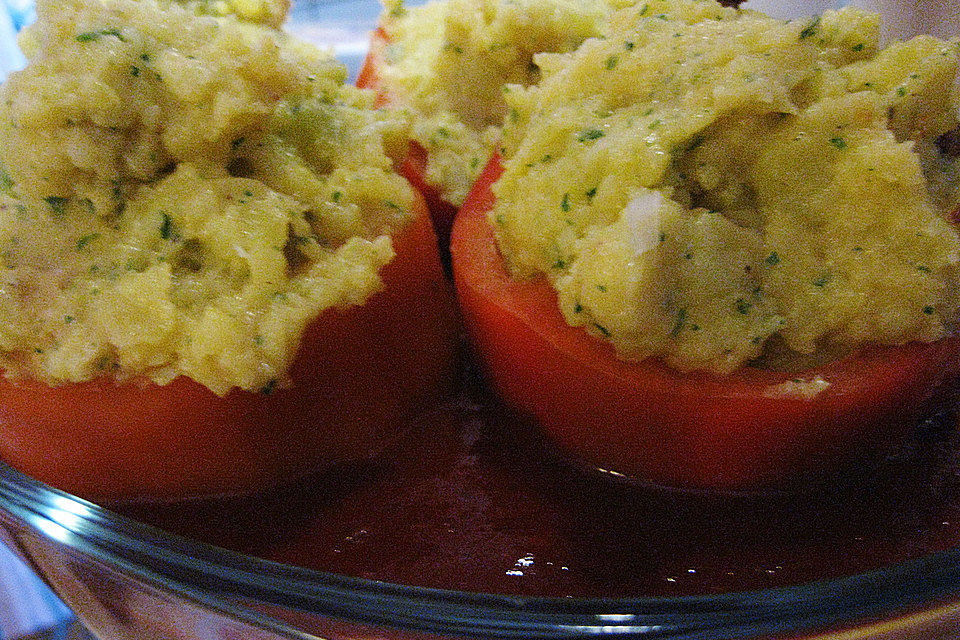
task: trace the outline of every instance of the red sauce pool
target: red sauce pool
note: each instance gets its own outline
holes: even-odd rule
[[[629,486],[570,467],[532,439],[516,436],[530,430],[498,407],[472,382],[461,397],[418,421],[394,451],[379,461],[309,477],[291,485],[248,497],[123,508],[125,514],[176,533],[263,558],[353,576],[425,587],[539,596],[610,597],[708,594],[788,585],[867,571],[955,546],[960,540],[960,453],[951,410],[919,425],[916,436],[902,452],[860,477],[847,477],[791,494],[744,497],[682,495]]]

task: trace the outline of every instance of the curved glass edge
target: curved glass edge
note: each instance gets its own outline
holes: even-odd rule
[[[816,632],[910,612],[960,597],[960,550],[947,551],[869,573],[791,587],[711,596],[664,598],[600,599],[533,598],[434,590],[336,575],[253,558],[160,531],[45,485],[0,462],[0,510],[21,526],[83,555],[114,566],[180,596],[263,626],[264,618],[226,603],[214,594],[226,594],[266,604],[354,622],[461,637],[532,638],[567,638],[586,635],[659,637],[697,637],[700,633],[736,638]],[[278,622],[277,632],[297,633]]]

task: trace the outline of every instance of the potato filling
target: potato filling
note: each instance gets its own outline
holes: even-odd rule
[[[391,167],[407,148],[406,126],[389,113],[371,110],[372,95],[344,85],[346,70],[327,55],[276,30],[235,17],[198,15],[196,6],[146,0],[40,0],[37,23],[22,37],[28,68],[11,76],[0,92],[0,361],[8,376],[25,376],[53,384],[84,381],[106,373],[120,378],[145,377],[161,383],[185,374],[221,395],[235,387],[266,391],[283,382],[306,325],[326,309],[361,304],[382,286],[377,271],[393,257],[390,235],[408,223],[414,193]]]
[[[958,45],[925,36],[879,48],[879,16],[850,8],[802,21],[780,21],[706,0],[635,1],[610,15],[604,37],[587,39],[574,53],[534,56],[543,79],[533,87],[510,87],[504,141],[505,173],[494,189],[498,201],[489,218],[509,267],[518,279],[544,274],[555,287],[566,321],[614,344],[622,357],[635,360],[657,355],[679,370],[733,371],[773,349],[795,353],[842,352],[865,343],[893,344],[942,339],[956,322],[960,237],[945,215],[957,204],[955,161],[937,156],[935,140],[957,126],[956,106],[950,93],[957,70]]]

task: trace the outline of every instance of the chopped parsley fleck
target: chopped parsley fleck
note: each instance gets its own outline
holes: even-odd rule
[[[618,56],[612,55],[606,59],[605,64],[605,69],[610,70],[614,69],[617,65],[619,60]]]
[[[162,239],[170,239],[172,236],[173,225],[170,216],[165,212],[161,212],[160,235]]]
[[[53,196],[44,198],[44,200],[51,208],[53,216],[58,219],[63,218],[66,212],[66,207],[69,201],[68,198]]]
[[[772,266],[779,265],[780,259],[777,252],[772,252],[765,260],[766,264]]]
[[[659,242],[661,243],[665,242],[667,238],[667,234],[662,231],[660,231],[659,236]]]
[[[864,43],[858,43],[852,47],[852,51],[859,52],[863,50],[865,46]]]
[[[906,88],[901,86],[897,88],[896,93],[898,97],[903,97],[907,94],[907,90]]]
[[[503,215],[498,213],[495,217],[495,221],[497,225],[502,226],[505,224],[505,219]]]
[[[749,302],[741,298],[738,298],[735,303],[735,307],[737,311],[741,314],[745,315],[749,312],[753,305]]]
[[[76,245],[76,249],[79,251],[83,250],[86,246],[100,238],[100,233],[91,233],[83,236],[79,238]]]
[[[140,73],[140,69],[136,66],[135,65],[131,65],[130,72],[133,77],[139,77]]]
[[[933,306],[929,305],[923,307],[923,313],[927,315],[931,315],[934,313],[935,309]]]
[[[597,285],[597,289],[601,292],[606,293],[608,289],[607,289],[606,285],[604,285],[600,284],[602,285]]]
[[[600,130],[596,129],[590,129],[581,132],[578,136],[578,141],[583,142],[596,140],[604,136],[604,132]]]
[[[596,195],[597,191],[596,187],[589,189],[585,194],[588,198],[592,198]]]
[[[819,27],[821,20],[821,16],[817,16],[799,33],[799,39],[804,40],[814,35],[817,31]]]
[[[835,137],[830,139],[830,144],[839,150],[843,150],[847,148],[847,144],[843,138]]]
[[[917,265],[917,267],[916,267],[918,271],[926,273],[930,273],[931,269],[928,267],[924,265]]]
[[[79,42],[84,43],[92,42],[98,40],[103,36],[113,36],[117,38],[123,43],[125,40],[121,32],[117,29],[113,28],[114,29],[105,29],[98,31],[85,32],[77,35],[75,39]]]
[[[235,152],[240,146],[244,144],[246,138],[241,136],[235,139],[231,142],[231,147]]]
[[[561,209],[565,212],[569,212],[571,207],[570,202],[570,197],[569,193],[565,193],[562,200],[561,205]]]
[[[338,203],[339,203],[342,197],[342,192],[338,190],[332,193],[332,198],[333,202]]]
[[[73,322],[74,321],[74,317],[70,315],[68,315],[64,317],[64,322],[65,324],[69,324]]]
[[[606,327],[597,323],[593,323],[593,326],[602,333],[604,337],[609,338],[613,335]]]
[[[396,211],[400,212],[404,211],[403,210],[400,206],[393,202],[389,200],[383,200],[383,204],[387,207]]]
[[[679,335],[686,323],[686,316],[687,312],[685,308],[678,309],[677,318],[675,324],[673,328],[670,333],[670,337],[675,337]]]
[[[260,392],[264,395],[268,395],[272,394],[276,387],[278,383],[277,379],[270,379],[264,387],[261,388]]]
[[[581,303],[577,302],[574,307],[574,313],[578,314],[583,312],[583,307]]]
[[[830,276],[821,276],[814,280],[813,283],[814,287],[823,288],[830,280]]]
[[[624,44],[624,49],[628,51],[632,51],[635,47],[635,43],[631,41],[626,41]]]

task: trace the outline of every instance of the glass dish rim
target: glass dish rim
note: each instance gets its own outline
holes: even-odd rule
[[[938,552],[861,574],[763,590],[697,596],[613,598],[532,597],[432,589],[369,580],[283,564],[246,555],[175,535],[130,519],[46,485],[0,462],[0,523],[5,516],[32,535],[58,542],[73,552],[130,572],[187,601],[199,600],[241,620],[248,617],[241,608],[210,595],[232,596],[246,602],[297,610],[353,623],[460,637],[563,639],[583,635],[670,637],[698,637],[704,632],[730,638],[746,638],[764,634],[809,633],[916,612],[960,597],[960,547]],[[246,621],[277,628],[258,614]]]

